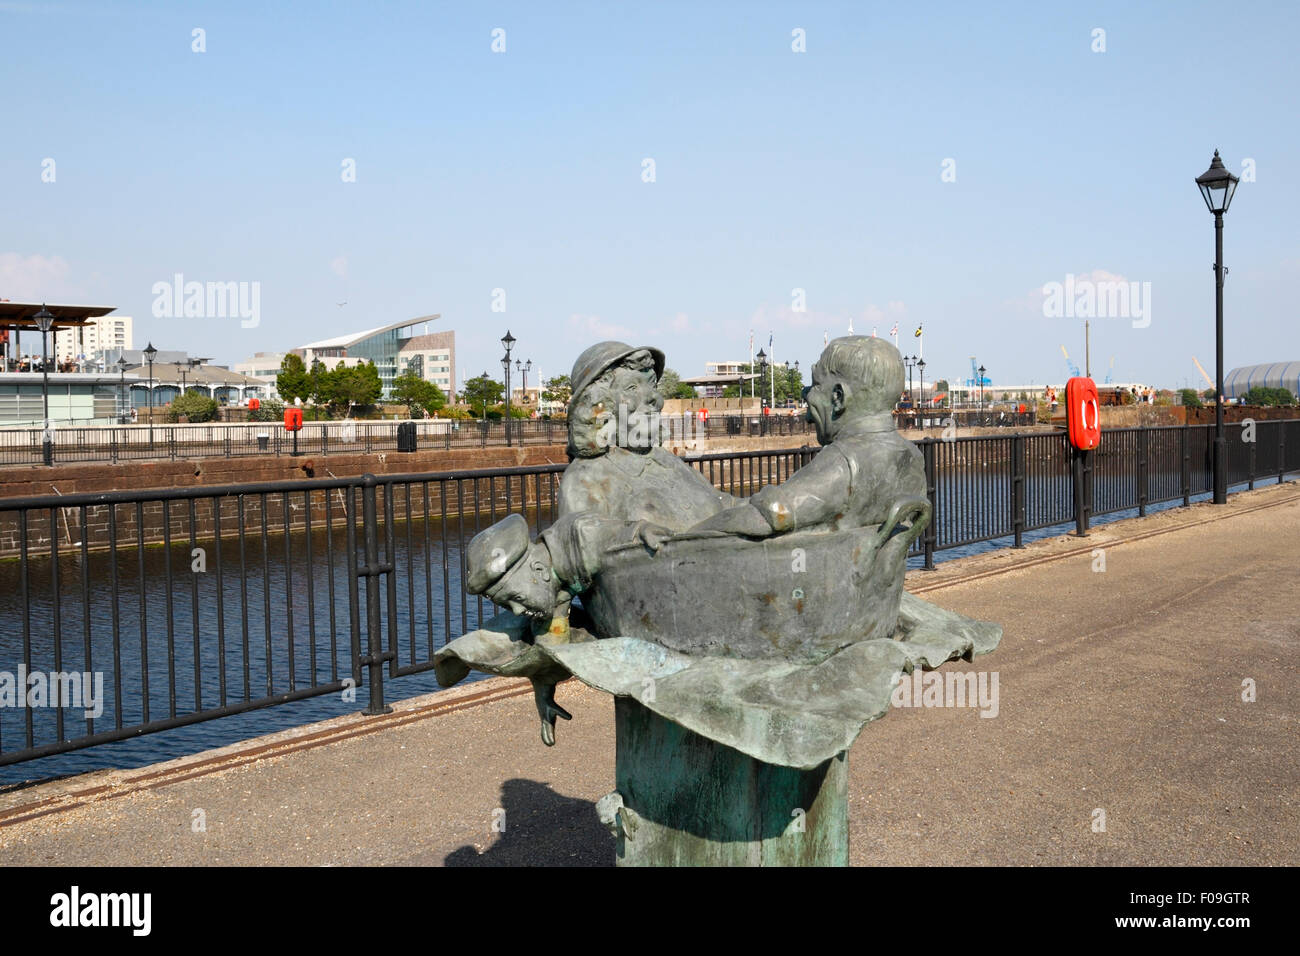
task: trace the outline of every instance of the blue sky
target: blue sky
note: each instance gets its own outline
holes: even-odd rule
[[[0,151],[0,297],[114,305],[136,319],[136,339],[227,361],[437,311],[457,334],[461,378],[498,367],[504,330],[519,338],[516,354],[550,375],[566,371],[581,348],[607,336],[660,345],[679,372],[699,375],[705,361],[746,357],[749,337],[806,367],[829,335],[923,325],[927,377],[966,375],[975,354],[997,382],[1061,380],[1061,344],[1082,362],[1082,321],[1043,316],[1043,285],[1072,275],[1150,283],[1150,325],[1105,317],[1093,321],[1093,373],[1166,385],[1200,384],[1191,357],[1213,367],[1213,223],[1192,183],[1218,147],[1234,173],[1255,161],[1226,218],[1226,365],[1300,358],[1293,290],[1300,279],[1300,84],[1293,50],[1300,16],[1293,3],[894,4],[770,3],[550,4],[32,3],[0,1],[4,148]],[[260,282],[260,324],[245,329],[237,318],[153,318],[153,285],[178,273],[191,281]],[[206,53],[192,52],[194,28],[205,30]],[[505,313],[493,312],[493,289],[505,289]],[[356,182],[343,182],[341,164],[355,159]],[[505,30],[505,53],[491,51],[495,28]],[[55,182],[42,182],[43,160],[55,160]],[[792,51],[794,29],[804,30],[807,52]],[[806,311],[792,310],[793,290],[804,289]],[[1105,52],[1093,52],[1095,28],[1105,30]],[[643,182],[644,159],[654,159],[655,181]]]

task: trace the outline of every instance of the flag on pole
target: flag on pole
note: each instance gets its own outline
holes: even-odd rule
[[[892,327],[889,334],[893,338],[897,339],[898,333],[898,325],[896,321]]]
[[[914,334],[914,337],[922,337],[922,326],[919,325]]]

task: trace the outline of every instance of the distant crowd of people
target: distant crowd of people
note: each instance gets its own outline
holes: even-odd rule
[[[40,372],[44,370],[40,358],[29,358],[5,360],[0,365],[4,371],[13,372]],[[60,362],[52,358],[48,362],[48,372],[64,372],[69,373],[79,371],[80,367],[76,361],[70,359]]]

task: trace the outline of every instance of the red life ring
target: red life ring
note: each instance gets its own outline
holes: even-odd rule
[[[1068,380],[1066,388],[1067,422],[1068,437],[1074,447],[1081,450],[1093,450],[1099,445],[1101,434],[1099,418],[1099,399],[1096,383],[1089,377],[1074,377]]]

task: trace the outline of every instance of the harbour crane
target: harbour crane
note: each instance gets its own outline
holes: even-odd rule
[[[1072,362],[1064,345],[1061,345],[1060,347],[1066,363],[1067,369],[1071,377],[1079,377],[1081,373],[1078,367]]]

